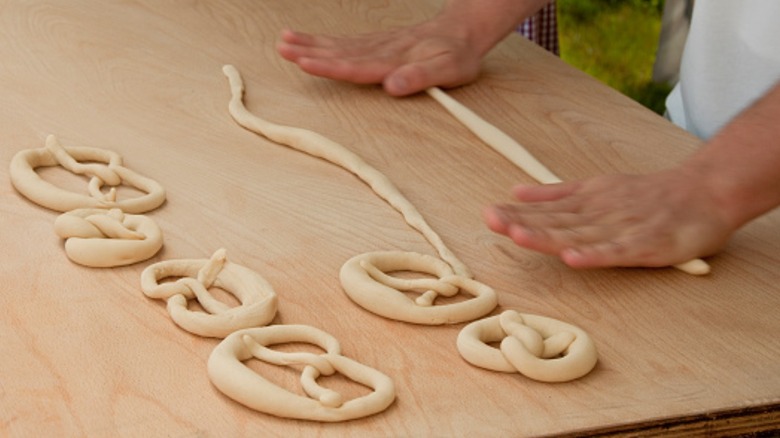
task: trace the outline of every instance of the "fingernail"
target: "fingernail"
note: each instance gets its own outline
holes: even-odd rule
[[[408,88],[408,84],[405,78],[398,75],[389,77],[386,86],[388,92],[392,94],[401,94],[405,93]]]

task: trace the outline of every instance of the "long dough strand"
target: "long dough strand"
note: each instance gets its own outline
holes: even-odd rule
[[[518,167],[541,184],[549,184],[563,182],[560,178],[554,174],[521,145],[506,134],[445,93],[437,87],[432,87],[425,91],[439,103],[453,116],[485,143]],[[700,259],[695,259],[673,266],[678,269],[693,275],[707,275],[710,271],[710,266],[704,261]]]
[[[438,234],[433,231],[416,208],[407,200],[387,177],[364,161],[357,155],[343,146],[315,132],[300,128],[275,124],[265,120],[249,112],[243,102],[244,87],[242,79],[236,68],[231,65],[224,65],[223,70],[229,81],[232,96],[229,105],[229,112],[236,122],[243,127],[266,137],[271,140],[316,157],[324,159],[345,169],[354,174],[371,187],[372,190],[400,213],[408,224],[419,232],[434,246],[441,258],[451,265],[454,271],[461,275],[472,277],[467,267],[447,248]]]

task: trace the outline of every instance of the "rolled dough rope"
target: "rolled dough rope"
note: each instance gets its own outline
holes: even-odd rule
[[[220,249],[209,259],[185,259],[164,261],[150,265],[141,273],[141,285],[143,293],[150,298],[166,300],[168,312],[175,323],[185,330],[200,336],[222,338],[235,331],[244,328],[262,326],[271,322],[277,312],[277,295],[269,283],[254,271],[226,260],[225,249]],[[219,287],[232,294],[239,300],[240,306],[230,307],[214,298],[208,291],[211,286]],[[187,308],[187,299],[197,299],[200,304],[208,313],[192,311]],[[159,283],[159,280],[170,277],[183,277],[173,282]]]
[[[518,372],[532,379],[547,382],[561,382],[573,380],[585,375],[593,369],[597,361],[597,354],[595,346],[588,334],[578,327],[550,318],[508,310],[498,315],[482,319],[471,323],[462,329],[457,338],[457,347],[462,357],[468,362],[478,367],[501,372]],[[500,348],[494,348],[487,343],[500,342]]]
[[[119,209],[108,210],[91,208],[74,210],[60,215],[55,221],[54,228],[57,235],[65,241],[65,250],[69,259],[76,263],[91,267],[111,267],[127,265],[146,260],[154,256],[163,246],[162,231],[153,219],[145,216],[125,214]]]
[[[384,410],[395,400],[395,388],[391,379],[379,371],[341,355],[338,341],[330,335],[314,327],[301,325],[282,325],[240,330],[229,335],[215,347],[208,360],[207,369],[209,377],[214,385],[228,397],[255,410],[279,417],[326,422],[346,421],[375,414]],[[243,363],[253,357],[277,365],[306,364],[301,377],[302,388],[311,398],[293,393],[262,377]],[[317,385],[316,380],[318,375],[339,372],[348,378],[373,390],[370,394],[344,401],[342,395]],[[281,353],[270,350],[266,346],[296,342],[310,343],[321,347],[327,353],[319,355],[307,353]]]
[[[456,275],[446,263],[433,256],[399,251],[388,251],[361,254],[347,261],[340,270],[340,281],[346,293],[352,300],[364,308],[383,317],[406,322],[429,325],[451,324],[474,320],[487,314],[497,306],[497,296],[494,290],[488,286],[467,277]],[[433,302],[438,295],[453,296],[461,290],[475,297],[470,299],[456,303],[434,306]],[[385,273],[395,271],[405,271],[420,272],[436,276],[438,279],[404,279],[392,277]],[[415,302],[400,291],[425,291]]]
[[[229,105],[229,113],[239,125],[258,134],[262,135],[275,142],[328,161],[339,166],[352,173],[370,186],[372,190],[400,213],[408,224],[422,234],[434,247],[442,259],[449,263],[457,274],[472,277],[465,265],[447,248],[438,234],[433,231],[415,207],[407,200],[387,177],[364,161],[356,154],[339,144],[313,131],[295,127],[274,124],[256,116],[248,111],[243,102],[244,85],[239,72],[231,65],[224,65],[223,70],[229,81],[232,96]]]
[[[442,105],[445,109],[485,143],[518,167],[541,184],[548,184],[562,182],[562,180],[541,163],[522,146],[506,134],[436,87],[432,87],[426,90],[429,95]],[[693,275],[704,275],[710,273],[710,266],[704,261],[700,259],[694,259],[673,266],[678,269]]]
[[[118,208],[127,213],[137,214],[150,211],[160,206],[165,201],[165,190],[155,181],[142,176],[122,166],[122,158],[114,152],[101,149],[84,147],[63,147],[52,134],[46,138],[46,147],[19,151],[11,160],[10,169],[11,182],[20,193],[37,204],[56,211],[65,212],[81,208]],[[57,187],[41,178],[34,170],[39,167],[59,166],[77,174],[91,177],[88,187],[90,196],[70,192]],[[105,195],[99,189],[105,184],[116,186],[124,183],[146,193],[141,197],[117,201],[114,187]],[[78,161],[87,161],[96,163],[83,164]]]

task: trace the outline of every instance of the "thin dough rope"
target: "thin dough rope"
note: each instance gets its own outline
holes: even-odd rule
[[[243,102],[244,85],[241,77],[236,68],[231,65],[224,65],[223,70],[229,81],[232,96],[229,105],[229,113],[239,125],[249,130],[262,135],[273,141],[287,146],[315,157],[324,159],[345,169],[357,176],[385,201],[402,214],[407,223],[422,234],[434,247],[442,258],[450,264],[456,273],[472,278],[472,275],[465,265],[447,248],[440,237],[427,223],[419,212],[400,192],[386,176],[368,164],[356,154],[343,146],[315,132],[300,128],[275,124],[265,120],[249,112]]]
[[[468,108],[445,93],[437,87],[432,87],[425,91],[440,104],[454,117],[485,143],[518,167],[538,182],[542,184],[559,183],[563,181],[548,169],[520,144],[493,125],[489,123]],[[710,266],[701,259],[694,259],[686,262],[674,265],[677,269],[693,275],[707,275],[710,271]]]

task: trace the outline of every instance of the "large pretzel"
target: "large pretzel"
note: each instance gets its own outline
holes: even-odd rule
[[[256,272],[237,264],[227,261],[225,249],[220,249],[209,259],[185,259],[164,261],[149,266],[141,273],[141,285],[143,293],[151,298],[166,300],[168,312],[175,323],[185,330],[201,336],[222,338],[239,329],[267,325],[274,317],[277,310],[277,296],[270,284]],[[232,308],[211,296],[207,290],[213,286],[221,288],[231,293],[240,301],[240,305]],[[208,313],[188,310],[188,299],[196,299]],[[159,280],[170,277],[182,277],[173,282],[159,283]]]
[[[214,385],[227,396],[255,410],[280,417],[327,422],[344,421],[376,414],[386,409],[395,399],[394,384],[388,376],[372,368],[341,355],[339,343],[334,337],[314,327],[302,325],[281,325],[240,330],[226,337],[212,352],[208,360],[208,375]],[[252,357],[276,365],[305,365],[301,377],[301,385],[307,397],[289,391],[262,377],[242,363]],[[321,375],[330,375],[339,372],[350,379],[372,389],[372,393],[344,402],[342,395],[319,385],[315,380]],[[292,342],[313,344],[323,349],[325,354],[316,354],[304,352],[288,353],[272,350],[267,346]]]
[[[56,220],[54,226],[57,235],[66,240],[65,249],[67,256],[76,263],[92,267],[110,267],[127,265],[149,259],[159,251],[163,244],[162,232],[157,224],[151,218],[141,215],[128,215],[117,209],[93,209],[78,209],[60,215]]]
[[[369,311],[388,318],[412,323],[432,325],[458,323],[472,320],[484,316],[497,306],[497,297],[495,291],[488,286],[464,276],[455,274],[448,264],[432,256],[411,252],[393,251],[363,253],[350,259],[341,267],[340,278],[343,289],[352,300]],[[433,305],[437,296],[453,297],[460,291],[465,291],[475,298],[450,304]],[[386,274],[398,271],[419,272],[439,277],[434,278],[401,279]],[[402,291],[418,291],[423,294],[413,300],[406,296]]]
[[[102,149],[86,147],[63,147],[53,135],[49,135],[43,148],[22,150],[15,154],[10,165],[10,174],[12,183],[19,192],[32,201],[44,207],[57,211],[64,212],[81,208],[118,208],[127,213],[142,213],[153,210],[165,201],[165,192],[161,185],[153,180],[142,176],[122,166],[122,158],[114,152]],[[77,174],[91,177],[88,186],[89,196],[64,190],[41,178],[34,170],[39,167],[59,166]],[[117,201],[115,187],[125,183],[146,193],[141,197]],[[113,186],[108,193],[102,193],[101,188],[105,185]],[[80,161],[90,162],[85,164]]]
[[[498,315],[473,322],[462,329],[457,339],[457,348],[464,359],[475,366],[501,372],[518,372],[532,379],[547,382],[562,382],[576,379],[583,376],[592,370],[597,361],[596,348],[589,335],[578,327],[550,318],[529,314],[523,314],[510,310]],[[500,342],[500,348],[495,348],[487,344]]]

